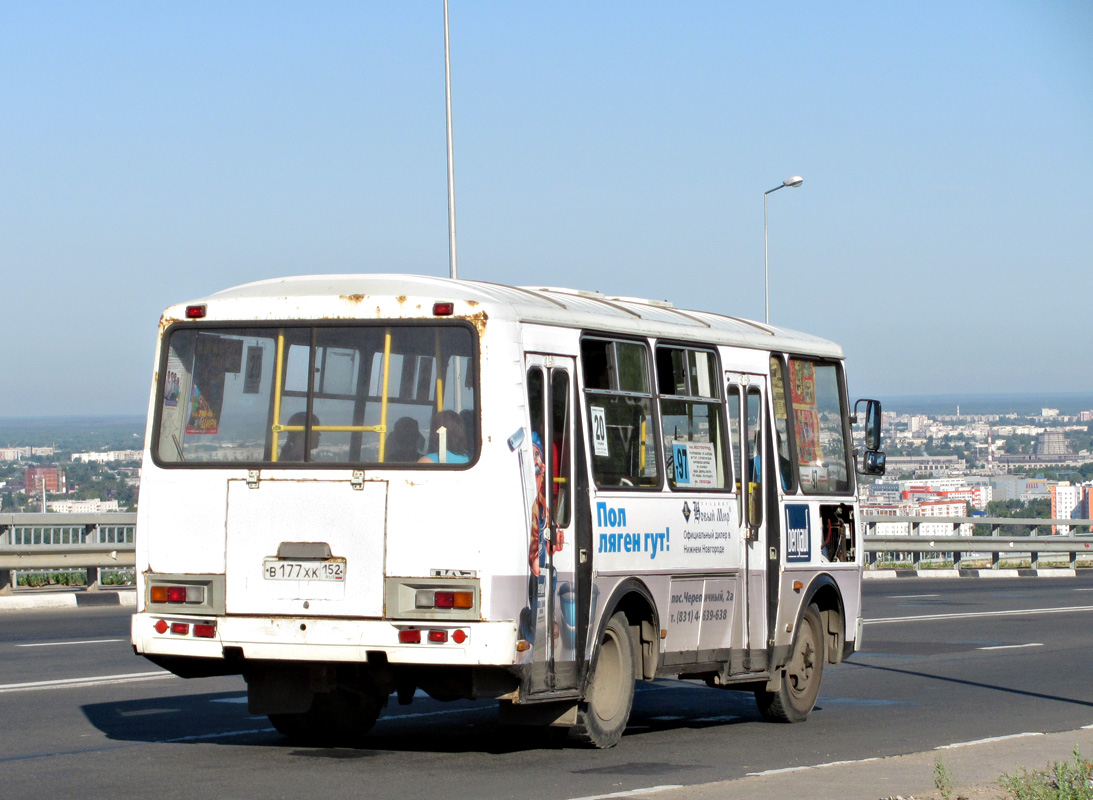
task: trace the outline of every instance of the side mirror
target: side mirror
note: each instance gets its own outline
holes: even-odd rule
[[[861,474],[874,475],[883,475],[885,471],[885,454],[879,451],[881,436],[882,408],[880,401],[869,399],[860,399],[855,404],[855,420],[862,418],[858,409],[865,403],[864,420],[864,437],[865,451],[860,470]]]
[[[877,451],[866,451],[863,458],[862,469],[862,474],[881,476],[885,474],[885,453]]]

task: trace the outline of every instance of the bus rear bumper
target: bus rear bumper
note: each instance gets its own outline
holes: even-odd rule
[[[137,653],[149,656],[172,656],[209,659],[235,659],[271,661],[348,662],[363,663],[383,657],[390,664],[469,666],[510,666],[516,663],[517,626],[515,622],[464,622],[445,624],[433,622],[389,622],[378,620],[228,616],[211,618],[137,613],[132,620],[132,643]],[[419,635],[402,636],[418,642],[399,641],[402,631],[418,631]],[[200,629],[204,636],[195,635],[199,624],[216,626],[210,638],[208,627]]]

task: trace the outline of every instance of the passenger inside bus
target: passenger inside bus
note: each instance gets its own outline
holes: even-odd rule
[[[292,462],[300,462],[305,460],[306,438],[306,430],[289,430],[286,435],[286,439],[279,455],[279,461]],[[291,415],[285,427],[291,427],[304,428],[308,417],[306,412],[301,411]],[[313,428],[321,424],[315,415],[311,415],[311,450],[313,455],[318,446],[321,434]]]
[[[412,417],[404,416],[397,420],[385,443],[385,449],[384,460],[388,462],[416,462],[420,460],[425,442],[424,436],[420,432],[418,421]]]
[[[434,414],[430,428],[429,451],[426,455],[419,459],[419,463],[469,463],[469,458],[467,447],[467,439],[462,419],[457,412],[449,410],[444,410]],[[444,440],[444,459],[440,459],[442,431]]]

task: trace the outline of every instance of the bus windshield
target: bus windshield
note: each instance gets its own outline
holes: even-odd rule
[[[161,464],[250,464],[268,466],[346,465],[459,466],[474,461],[477,450],[476,354],[473,328],[458,323],[443,325],[373,325],[237,327],[176,327],[169,330],[160,377],[153,451]]]

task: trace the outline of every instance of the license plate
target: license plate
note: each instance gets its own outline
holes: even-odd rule
[[[320,581],[344,581],[346,572],[346,562],[342,560],[321,561],[266,559],[263,563],[263,575],[266,580]]]

